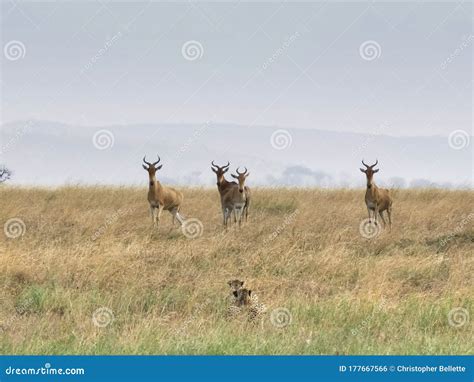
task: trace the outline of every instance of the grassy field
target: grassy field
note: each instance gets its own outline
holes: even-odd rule
[[[182,211],[186,217],[199,219],[203,225],[202,235],[192,240],[171,225],[171,215],[165,213],[158,231],[151,227],[145,188],[93,188],[67,187],[54,190],[2,187],[0,191],[0,220],[4,230],[0,236],[0,353],[6,354],[473,354],[474,270],[474,191],[408,190],[395,191],[393,210],[394,227],[390,234],[387,229],[370,240],[360,234],[359,225],[366,216],[363,190],[310,190],[254,189],[250,221],[240,229],[223,230],[217,190],[184,189],[185,199]],[[228,291],[227,280],[240,277],[272,311],[257,325],[240,320],[229,321],[225,318]]]

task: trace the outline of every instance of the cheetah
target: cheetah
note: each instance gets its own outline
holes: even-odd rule
[[[244,281],[239,280],[237,279],[233,279],[235,280],[230,280],[229,279],[228,284],[232,291],[238,291],[244,285]]]
[[[241,288],[238,290],[234,290],[232,294],[233,294],[234,300],[232,304],[228,310],[228,316],[231,318],[235,318],[243,314],[247,316],[248,321],[255,322],[264,315],[267,309],[266,306],[258,301],[258,297],[255,293],[254,295],[251,290],[246,288]]]
[[[226,283],[228,284],[230,288],[230,292],[228,296],[227,297],[226,302],[228,305],[232,305],[233,304],[235,300],[235,296],[233,294],[234,291],[237,291],[243,287],[244,283],[245,282],[237,279],[232,279],[234,280],[230,280]]]
[[[229,279],[228,284],[231,289],[231,292],[229,297],[230,303],[234,303],[237,296],[233,293],[236,291],[238,292],[243,287],[244,283],[245,282],[237,279],[233,279],[235,280],[230,280]],[[253,305],[257,305],[259,303],[258,298],[258,297],[254,292],[253,295],[251,290],[249,296],[250,296],[251,302]]]

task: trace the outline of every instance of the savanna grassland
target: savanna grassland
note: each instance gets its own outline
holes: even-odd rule
[[[51,190],[2,186],[0,190],[0,215],[2,227],[0,238],[0,353],[5,354],[473,354],[474,270],[474,191],[400,190],[394,192],[393,232],[384,231],[370,240],[359,233],[359,222],[367,218],[363,190],[322,190],[254,189],[249,222],[240,229],[234,226],[226,232],[223,228],[217,189],[183,189],[185,196],[182,212],[186,217],[199,219],[203,225],[202,235],[192,240],[171,225],[171,215],[164,212],[160,228],[152,229],[145,188],[67,187]],[[227,281],[233,278],[243,279],[270,311],[285,307],[286,321],[272,321],[268,313],[259,324],[226,319],[228,288]]]

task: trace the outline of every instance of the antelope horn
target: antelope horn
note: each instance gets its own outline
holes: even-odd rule
[[[218,168],[220,167],[214,163],[214,159],[211,163],[211,166]]]
[[[367,168],[368,168],[372,167],[368,165],[363,161],[365,160],[362,160],[362,164]]]
[[[153,167],[154,166],[160,162],[160,158],[159,155],[157,155],[158,159],[157,161],[153,163]]]
[[[241,167],[238,167],[236,171],[238,173],[236,174],[242,175],[246,174],[248,170],[247,169],[245,166],[245,171],[241,173],[240,171],[239,173],[239,168]]]
[[[378,159],[376,159],[376,163],[370,167],[372,167],[372,168],[376,166],[378,163]]]
[[[151,163],[146,161],[146,154],[143,159],[143,162],[149,166],[151,166]]]
[[[228,160],[228,164],[222,167],[224,168],[228,168],[230,166],[230,162]]]

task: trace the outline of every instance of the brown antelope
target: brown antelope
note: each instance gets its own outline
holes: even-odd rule
[[[179,213],[180,208],[183,200],[183,193],[172,188],[163,186],[156,178],[156,171],[161,169],[162,165],[155,167],[160,161],[159,155],[157,161],[152,163],[146,161],[146,155],[143,159],[144,164],[141,166],[148,172],[149,178],[148,200],[150,205],[150,210],[153,226],[157,226],[159,224],[162,211],[165,210],[169,211],[173,216],[173,226],[176,219],[182,225],[184,221],[183,217]]]
[[[224,224],[225,226],[225,211],[224,207],[223,198],[226,192],[232,187],[236,187],[237,183],[232,181],[230,182],[226,180],[224,174],[229,170],[230,162],[226,165],[222,166],[215,165],[213,160],[211,163],[211,170],[216,174],[217,178],[217,184],[219,195],[220,193],[222,212],[223,212]],[[235,213],[234,218],[235,220]]]
[[[211,170],[216,174],[217,178],[217,185],[218,189],[221,199],[221,204],[223,213],[224,221],[224,225],[226,225],[225,218],[225,211],[223,202],[223,198],[226,192],[232,187],[238,187],[237,183],[233,181],[228,182],[225,178],[224,174],[229,170],[230,163],[228,160],[228,164],[223,166],[218,166],[212,160],[211,165]],[[248,209],[250,205],[250,190],[246,185],[244,189],[246,194],[246,204],[244,208],[246,222],[248,218]],[[234,221],[236,221],[236,216],[234,210]]]
[[[374,221],[377,226],[377,215],[379,214],[383,222],[384,226],[387,226],[382,212],[386,210],[388,216],[390,231],[392,227],[391,217],[392,207],[392,199],[389,193],[389,190],[377,187],[373,180],[373,174],[378,172],[380,170],[374,168],[378,163],[377,159],[374,165],[368,166],[362,159],[362,163],[366,168],[365,170],[360,167],[360,171],[366,174],[367,182],[367,187],[365,197],[365,202],[367,207],[369,218],[369,224],[371,221],[371,211],[374,211]]]
[[[224,195],[222,200],[224,212],[224,226],[227,227],[228,221],[232,212],[234,211],[240,227],[242,222],[242,218],[245,211],[245,207],[247,206],[247,193],[245,188],[245,184],[246,178],[250,175],[246,167],[244,172],[240,173],[238,167],[236,171],[238,175],[230,174],[233,178],[237,179],[238,183],[237,187],[232,187],[227,190]]]

